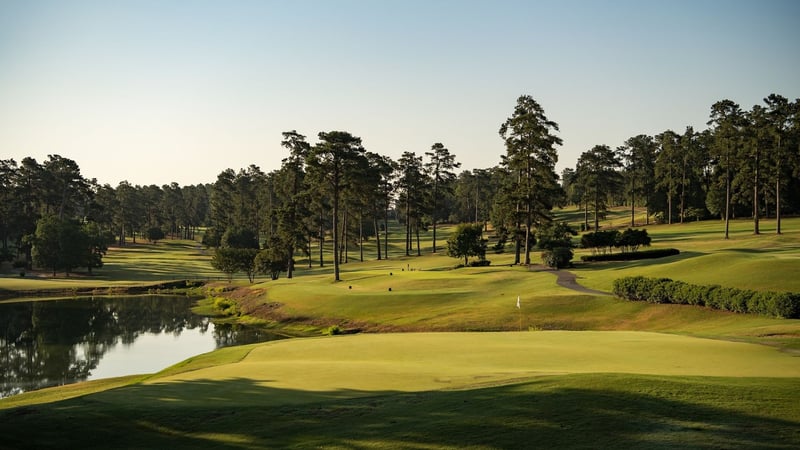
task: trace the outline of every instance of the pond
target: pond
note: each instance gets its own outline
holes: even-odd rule
[[[197,300],[185,297],[159,296],[137,296],[133,297],[89,298],[62,300],[0,303],[0,398],[47,387],[103,378],[156,372],[190,357],[222,347],[274,340],[283,337],[256,328],[225,324],[215,324],[207,317],[192,313],[191,308]]]

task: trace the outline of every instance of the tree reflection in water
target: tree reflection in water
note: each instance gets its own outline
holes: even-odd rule
[[[191,308],[196,300],[186,297],[142,296],[128,297],[78,299],[0,304],[0,398],[27,391],[87,380],[105,354],[117,345],[130,345],[144,333],[180,335],[184,329],[197,329],[205,334],[211,326],[216,347],[244,344],[280,338],[260,330],[232,325],[214,327],[209,318],[191,313]]]

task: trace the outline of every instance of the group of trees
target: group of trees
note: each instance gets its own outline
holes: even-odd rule
[[[536,248],[564,255],[565,245],[537,246],[537,238],[552,228],[552,209],[572,203],[584,209],[584,229],[597,228],[606,210],[612,206],[629,205],[633,227],[639,209],[648,224],[652,218],[666,223],[717,216],[725,219],[753,215],[755,233],[759,232],[758,218],[772,215],[779,221],[782,214],[800,212],[800,103],[773,94],[747,112],[728,99],[712,104],[708,130],[697,132],[690,126],[681,135],[669,129],[655,136],[636,135],[616,148],[598,144],[581,155],[576,165],[557,176],[558,124],[547,118],[543,109],[530,95],[519,96],[512,114],[498,129],[506,150],[496,167],[455,172],[461,165],[442,143],[435,143],[424,154],[406,150],[397,160],[366,150],[360,138],[344,131],[320,132],[313,144],[295,130],[283,133],[282,145],[288,153],[277,170],[266,173],[257,166],[223,170],[214,183],[182,187],[177,184],[140,186],[122,182],[116,188],[85,179],[74,161],[53,154],[42,164],[30,158],[0,161],[0,237],[2,257],[57,270],[99,266],[106,245],[115,240],[120,246],[139,237],[155,241],[167,236],[193,239],[199,228],[204,228],[203,243],[216,249],[215,262],[225,272],[294,274],[296,256],[305,254],[309,267],[317,256],[320,267],[332,259],[335,279],[339,280],[339,265],[347,263],[355,247],[363,261],[365,245],[375,245],[378,260],[388,258],[389,221],[394,218],[404,226],[404,255],[421,254],[420,231],[432,230],[431,250],[439,251],[437,228],[440,222],[479,224],[484,233],[492,223],[498,241],[494,251],[503,251],[510,241],[517,263],[530,264],[530,252]]]
[[[67,273],[76,268],[94,268],[102,266],[102,258],[109,244],[125,245],[129,238],[135,243],[138,235],[155,241],[166,236],[192,238],[197,229],[206,222],[208,211],[208,193],[204,185],[181,187],[176,183],[162,186],[134,186],[124,181],[114,188],[83,177],[76,161],[57,155],[50,155],[42,164],[29,156],[18,163],[14,159],[0,160],[0,261],[13,261],[17,267],[31,269],[33,265],[56,272],[64,269]]]
[[[791,101],[775,93],[764,98],[764,105],[755,105],[747,112],[731,100],[721,100],[711,106],[707,129],[699,132],[688,126],[682,134],[669,129],[655,136],[639,135],[630,138],[614,150],[606,145],[598,145],[582,154],[575,168],[566,169],[562,174],[562,182],[568,202],[584,207],[584,227],[588,230],[590,210],[593,215],[595,231],[609,205],[628,205],[631,210],[631,226],[635,225],[636,208],[644,208],[646,224],[652,216],[664,223],[682,222],[686,220],[717,217],[725,220],[725,237],[728,238],[728,220],[738,217],[753,217],[754,234],[759,234],[759,218],[776,217],[777,233],[781,233],[781,218],[783,214],[800,212],[800,100]]]
[[[374,239],[378,259],[388,258],[388,223],[391,214],[406,226],[405,255],[412,254],[415,235],[417,254],[420,254],[419,232],[430,224],[434,227],[434,251],[437,221],[450,218],[444,214],[454,204],[451,200],[455,176],[452,170],[459,166],[454,157],[442,143],[435,143],[423,157],[407,151],[396,161],[365,149],[360,138],[344,131],[319,132],[317,144],[308,143],[305,136],[293,130],[283,133],[282,145],[289,153],[278,170],[265,174],[253,166],[236,174],[228,169],[219,175],[216,183],[211,186],[209,228],[204,240],[207,245],[217,247],[215,259],[221,266],[227,255],[240,254],[239,264],[227,264],[229,274],[237,266],[245,272],[268,272],[273,276],[284,270],[291,279],[297,253],[305,254],[310,266],[315,245],[319,253],[319,266],[325,265],[324,251],[327,242],[332,246],[334,278],[339,281],[339,266],[348,261],[352,245],[359,249],[361,261],[366,241]],[[250,257],[243,252],[229,250],[232,246],[222,238],[231,228],[248,230],[257,236],[257,244],[248,248],[263,250]]]

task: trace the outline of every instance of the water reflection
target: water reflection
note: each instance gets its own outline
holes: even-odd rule
[[[209,318],[193,314],[190,309],[196,300],[184,297],[142,296],[29,302],[0,304],[0,398],[40,388],[77,382],[101,377],[153,372],[191,356],[221,347],[276,339],[281,337],[257,329],[233,325],[214,325]]]

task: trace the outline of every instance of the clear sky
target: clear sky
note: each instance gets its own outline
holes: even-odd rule
[[[355,0],[235,1],[143,0],[138,1],[0,0],[0,159],[31,157],[43,162],[49,153],[75,159],[85,176],[115,186],[124,179],[134,184],[211,183],[222,170],[257,165],[265,171],[276,170],[287,153],[280,145],[281,132],[295,129],[314,142],[319,131],[344,130],[362,138],[366,149],[396,158],[404,151],[424,152],[441,141],[467,169],[496,166],[505,150],[497,131],[523,93],[533,96],[560,127],[559,170],[573,166],[580,154],[598,143],[618,147],[627,137],[673,129],[681,133],[688,124],[704,130],[711,104],[727,97],[748,110],[773,91],[791,99],[800,97],[800,0],[532,1]]]

